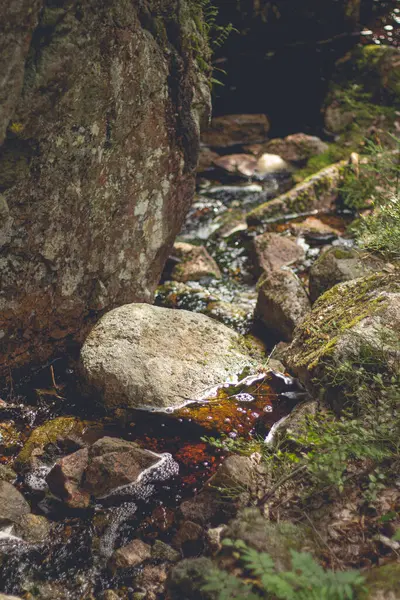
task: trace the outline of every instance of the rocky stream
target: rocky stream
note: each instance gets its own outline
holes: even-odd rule
[[[400,542],[389,541],[400,520],[400,484],[398,476],[378,500],[393,517],[378,524],[369,538],[358,515],[358,492],[350,491],[345,501],[331,503],[330,515],[313,506],[301,519],[286,496],[270,500],[276,488],[268,479],[258,446],[274,447],[305,413],[314,415],[323,403],[338,408],[343,388],[318,385],[330,358],[342,365],[350,354],[346,335],[354,330],[364,339],[379,326],[400,334],[400,281],[398,260],[358,247],[351,225],[358,216],[344,201],[343,182],[348,172],[359,172],[366,140],[383,140],[400,132],[400,57],[398,43],[399,7],[365,22],[360,36],[342,54],[329,77],[318,115],[271,119],[250,99],[248,113],[230,114],[243,106],[243,88],[235,95],[234,54],[228,44],[226,86],[215,99],[215,116],[202,132],[193,202],[188,152],[196,134],[194,111],[163,86],[164,80],[185,90],[195,75],[172,68],[172,55],[187,52],[172,43],[173,25],[165,29],[171,53],[158,54],[155,29],[175,2],[163,2],[162,18],[150,10],[132,18],[119,7],[113,15],[116,42],[107,46],[112,64],[108,86],[129,104],[129,76],[137,83],[142,75],[131,72],[127,56],[115,50],[136,27],[132,53],[149,72],[137,93],[151,108],[140,106],[134,117],[134,133],[117,105],[111,110],[98,80],[87,98],[64,64],[52,73],[54,88],[43,79],[47,43],[53,52],[70,52],[68,36],[80,34],[79,53],[84,51],[85,10],[72,9],[61,20],[62,3],[47,3],[35,32],[37,81],[25,74],[20,104],[8,126],[0,161],[0,248],[9,254],[0,265],[2,284],[0,431],[0,599],[15,597],[27,600],[216,600],[218,596],[202,591],[205,575],[218,560],[222,537],[242,539],[280,556],[281,520],[300,528],[293,533],[292,547],[303,548],[303,520],[316,538],[322,563],[335,568],[377,569],[389,564],[398,582]],[[91,124],[56,132],[57,109],[72,119],[72,101],[62,86],[96,104]],[[364,598],[397,600],[400,587],[396,583],[384,593],[379,587]],[[42,131],[29,112],[49,110],[49,120]],[[34,220],[40,194],[46,194],[46,219]],[[90,264],[82,268],[79,262],[79,248],[89,248]],[[176,121],[157,124],[156,114],[168,110]],[[72,202],[71,212],[57,204],[66,189]],[[78,204],[84,196],[93,198],[88,217]],[[86,58],[90,66],[106,64],[95,53]],[[115,199],[136,195],[140,201],[118,205]],[[349,109],[348,90],[360,95]],[[255,448],[248,453],[238,451],[241,442]],[[279,116],[275,98],[269,109]],[[151,171],[147,188],[139,187]],[[25,203],[33,186],[35,199]],[[105,43],[97,23],[93,30]],[[102,129],[107,140],[98,147]],[[224,48],[216,51],[222,65]],[[357,532],[348,529],[357,519]]]

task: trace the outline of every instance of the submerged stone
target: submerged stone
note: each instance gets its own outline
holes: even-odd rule
[[[246,347],[241,336],[218,322],[203,315],[188,312],[183,310],[179,311],[141,304],[130,304],[105,314],[89,335],[81,351],[80,364],[83,381],[89,390],[96,394],[108,410],[123,408],[162,409],[179,406],[205,397],[209,389],[239,375],[246,366],[254,366],[256,362]]]

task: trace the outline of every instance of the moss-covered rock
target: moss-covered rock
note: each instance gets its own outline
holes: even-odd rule
[[[389,46],[368,45],[357,47],[354,51],[338,62],[325,103],[325,127],[334,134],[342,134],[342,142],[346,139],[355,141],[361,139],[371,125],[377,124],[381,129],[384,123],[388,126],[394,122],[395,112],[400,106],[400,49]]]
[[[384,261],[377,257],[366,252],[351,248],[337,246],[329,249],[321,254],[312,266],[310,272],[309,282],[310,298],[313,303],[318,297],[338,283],[352,280],[363,276],[384,270],[385,265]]]
[[[400,562],[395,562],[369,570],[366,575],[366,584],[368,591],[367,600],[400,600]]]
[[[293,341],[284,354],[285,365],[306,384],[312,388],[325,390],[326,375],[332,368],[357,354],[357,348],[366,343],[381,347],[382,343],[381,337],[389,331],[400,341],[400,279],[397,271],[391,274],[378,273],[334,286],[317,300],[312,310],[295,330]],[[340,391],[336,390],[338,398],[347,391],[345,387]],[[389,352],[391,346],[396,341],[389,341]],[[394,347],[392,349],[396,356],[396,351]]]
[[[324,211],[331,209],[338,196],[340,180],[346,165],[346,160],[323,169],[296,186],[288,192],[274,199],[259,206],[251,211],[247,216],[247,222],[249,226],[265,226],[279,217],[291,214],[305,213],[313,210]]]
[[[81,436],[89,424],[75,417],[59,417],[47,422],[35,429],[31,434],[20,453],[18,455],[14,463],[14,468],[18,471],[23,471],[33,466],[38,458],[43,455],[45,448],[48,444],[54,444],[60,439],[70,436]]]

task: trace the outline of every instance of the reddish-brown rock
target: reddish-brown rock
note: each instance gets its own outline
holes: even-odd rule
[[[72,454],[66,456],[62,458],[57,462],[49,473],[46,479],[51,491],[65,501],[66,504],[72,508],[84,508],[88,506],[90,502],[90,495],[86,490],[80,490],[83,474],[88,464],[88,448],[83,448]]]
[[[199,145],[199,126],[208,111],[209,91],[205,75],[198,70],[195,53],[208,55],[207,43],[194,19],[192,3],[187,0],[144,0],[140,3],[117,0],[106,2],[69,0],[50,4],[40,0],[9,0],[0,7],[0,139],[7,128],[0,154],[0,375],[17,366],[44,360],[71,340],[81,341],[98,313],[132,301],[150,301],[165,260],[192,200]]]
[[[304,251],[302,247],[298,245],[294,239],[274,233],[268,232],[254,238],[252,252],[254,262],[253,264],[256,274],[259,275],[264,271],[268,272],[272,270],[277,269],[303,258],[304,256]]]

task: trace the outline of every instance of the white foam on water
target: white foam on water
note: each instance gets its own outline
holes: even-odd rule
[[[36,491],[48,491],[48,486],[46,480],[48,474],[54,465],[45,465],[43,464],[33,469],[33,470],[25,476],[25,482],[31,490]]]

